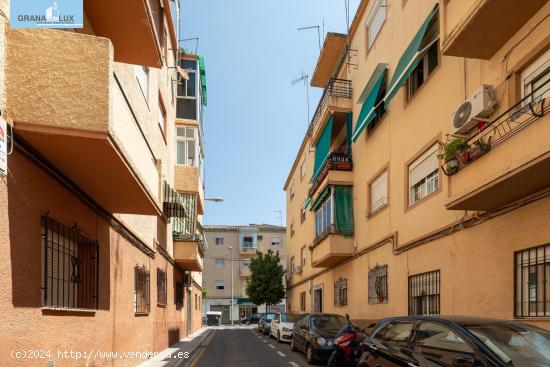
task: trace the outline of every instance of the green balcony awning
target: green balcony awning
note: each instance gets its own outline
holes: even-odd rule
[[[315,151],[315,155],[314,168],[313,175],[311,181],[313,182],[319,174],[323,168],[329,156],[330,152],[330,148],[332,133],[333,120],[333,116],[331,115],[316,145]]]
[[[352,148],[351,140],[353,128],[353,117],[352,112],[347,112],[346,115],[346,140],[347,154],[351,154]]]
[[[376,115],[376,107],[375,105],[376,101],[385,79],[387,71],[387,64],[378,64],[370,78],[359,100],[364,100],[352,137],[353,141],[356,142],[363,131],[374,118]]]
[[[199,55],[199,65],[200,77],[200,81],[202,96],[202,104],[207,107],[207,103],[208,99],[207,96],[206,79],[206,75],[205,64],[203,56]]]
[[[419,57],[423,52],[426,49],[430,46],[434,40],[421,50],[420,48],[422,44],[430,23],[434,17],[438,12],[438,5],[436,5],[425,20],[417,33],[401,57],[396,67],[389,85],[388,91],[384,99],[386,107],[399,89],[405,82],[420,61]]]
[[[353,206],[352,187],[350,186],[334,186],[334,200],[335,222],[336,230],[346,236],[351,236],[354,232],[354,223]]]
[[[302,206],[303,211],[304,210],[308,210],[307,209],[309,206],[311,202],[311,198],[309,195],[304,202]]]
[[[326,198],[330,195],[330,186],[326,185],[328,186],[321,192],[317,198],[313,203],[310,210],[312,211],[316,211],[324,202]]]

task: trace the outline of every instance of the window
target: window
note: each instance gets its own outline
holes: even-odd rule
[[[257,235],[257,240],[259,241],[263,240],[263,235]]]
[[[98,269],[98,243],[85,236],[75,227],[69,228],[47,216],[42,216],[41,221],[42,232],[41,245],[42,283],[41,290],[42,306],[50,308],[81,309],[98,309],[98,285],[97,281]]]
[[[216,237],[215,240],[215,244],[218,245],[224,245],[224,237]]]
[[[216,289],[221,290],[225,289],[225,287],[224,280],[217,280],[216,279],[215,284]]]
[[[315,213],[316,227],[316,237],[320,236],[330,229],[331,225],[331,198],[329,197],[317,210]]]
[[[347,287],[347,279],[345,279],[341,278],[334,282],[334,305],[337,307],[346,306],[347,304],[347,294],[348,296]]]
[[[437,157],[438,147],[438,143],[436,143],[418,158],[413,163],[409,165],[408,172],[409,200],[409,206],[412,205],[420,200],[436,191],[439,187],[439,162]]]
[[[199,309],[198,308],[198,296],[196,293],[194,296],[195,310]]]
[[[181,310],[183,307],[184,288],[182,282],[176,282],[175,295],[175,302],[176,308],[177,310]]]
[[[522,98],[532,94],[531,98],[526,102],[536,101],[542,98],[550,96],[550,49],[549,49],[526,68],[521,74],[521,93]]]
[[[244,236],[243,235],[241,248],[244,249],[255,249],[256,247],[254,243],[254,238],[251,236]]]
[[[410,316],[423,315],[440,315],[440,270],[409,276],[408,283],[409,300],[408,301]]]
[[[444,365],[447,364],[452,365],[457,353],[474,355],[475,353],[473,349],[458,335],[450,329],[442,325],[431,322],[422,322],[415,335],[415,344],[421,353],[428,354],[430,358],[443,363]]]
[[[291,237],[293,237],[295,233],[294,222],[294,221],[293,219],[290,225],[290,233]]]
[[[515,294],[515,317],[546,317],[550,316],[550,244],[540,246],[516,252],[515,255],[515,285],[516,289]]]
[[[305,157],[304,157],[301,162],[300,167],[300,180],[303,181],[303,179],[305,176],[306,172]]]
[[[375,304],[387,302],[388,296],[387,273],[387,265],[382,266],[377,266],[369,270],[368,277],[368,300],[369,304]]]
[[[189,79],[185,80],[178,76],[179,80],[177,87],[177,96],[176,117],[185,119],[198,120],[197,111],[197,90],[198,86],[197,69],[197,60],[190,60],[180,59],[180,67],[186,70]]]
[[[306,292],[301,292],[300,295],[300,311],[305,311],[306,309]]]
[[[307,211],[303,206],[300,210],[300,220],[302,224],[304,222],[306,218],[306,213]]]
[[[244,260],[243,261],[243,265],[246,267],[250,267],[251,265],[251,259],[246,259]]]
[[[427,30],[422,43],[421,42],[420,49],[421,53],[418,57],[420,61],[418,63],[411,73],[407,81],[408,99],[411,99],[412,97],[424,83],[436,68],[439,63],[439,42],[438,40],[439,30],[438,26],[440,21],[436,15],[432,20]],[[429,39],[429,43],[425,42]]]
[[[371,182],[369,186],[370,196],[370,205],[369,212],[371,215],[377,212],[388,205],[388,171],[386,170]]]
[[[134,304],[134,312],[137,314],[146,314],[150,312],[150,274],[148,269],[137,265],[134,269],[135,281]]]
[[[296,258],[292,257],[290,259],[290,273],[293,274],[295,273],[295,259]]]
[[[164,135],[165,133],[166,126],[165,124],[166,114],[165,110],[161,101],[159,99],[158,105],[158,109],[157,113],[158,117],[158,123],[161,130]]]
[[[279,236],[272,236],[271,239],[271,245],[276,246],[282,245],[281,244],[281,237]]]
[[[307,249],[305,246],[301,248],[301,266],[304,267],[305,267],[307,258]]]
[[[386,17],[386,7],[385,0],[379,0],[374,3],[373,7],[370,12],[366,22],[367,40],[367,49],[370,49],[373,44],[385,21]]]
[[[163,269],[157,268],[157,305],[161,306],[165,306],[166,305],[167,297],[167,280],[166,273]]]
[[[414,324],[414,322],[392,322],[377,332],[374,338],[384,341],[395,342],[408,342],[411,335]]]
[[[293,198],[295,194],[294,187],[294,183],[292,183],[290,187],[290,196],[291,200]]]
[[[135,65],[134,68],[135,75],[139,86],[147,103],[149,103],[149,85],[150,71],[148,67],[141,66],[139,65]]]
[[[179,165],[192,166],[199,167],[199,145],[197,133],[197,129],[193,127],[189,127],[177,126],[177,140],[176,144],[177,150],[176,155],[177,159],[176,163]]]
[[[225,267],[225,260],[223,259],[215,259],[215,264],[216,268],[221,269]]]

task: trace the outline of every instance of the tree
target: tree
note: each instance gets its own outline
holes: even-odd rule
[[[279,252],[274,253],[271,249],[265,254],[258,252],[256,257],[252,259],[250,265],[251,275],[248,283],[246,287],[246,292],[250,300],[257,305],[266,304],[266,306],[277,304],[284,298],[285,292],[285,288],[283,282],[283,278],[285,271],[280,263]]]

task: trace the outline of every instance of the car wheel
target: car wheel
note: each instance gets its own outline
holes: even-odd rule
[[[277,331],[277,342],[280,343],[281,343],[281,340],[280,333],[281,332]]]
[[[290,347],[291,351],[296,352],[297,350],[297,349],[294,344],[294,338],[291,339]]]
[[[309,343],[306,347],[306,359],[309,364],[315,364],[316,361],[313,354],[313,349]]]

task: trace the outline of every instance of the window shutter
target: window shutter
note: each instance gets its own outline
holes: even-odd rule
[[[439,145],[436,143],[409,166],[409,188],[415,185],[431,173],[439,168],[439,162],[437,157],[437,153]]]
[[[387,202],[387,171],[385,171],[371,183],[371,212],[386,204]]]

